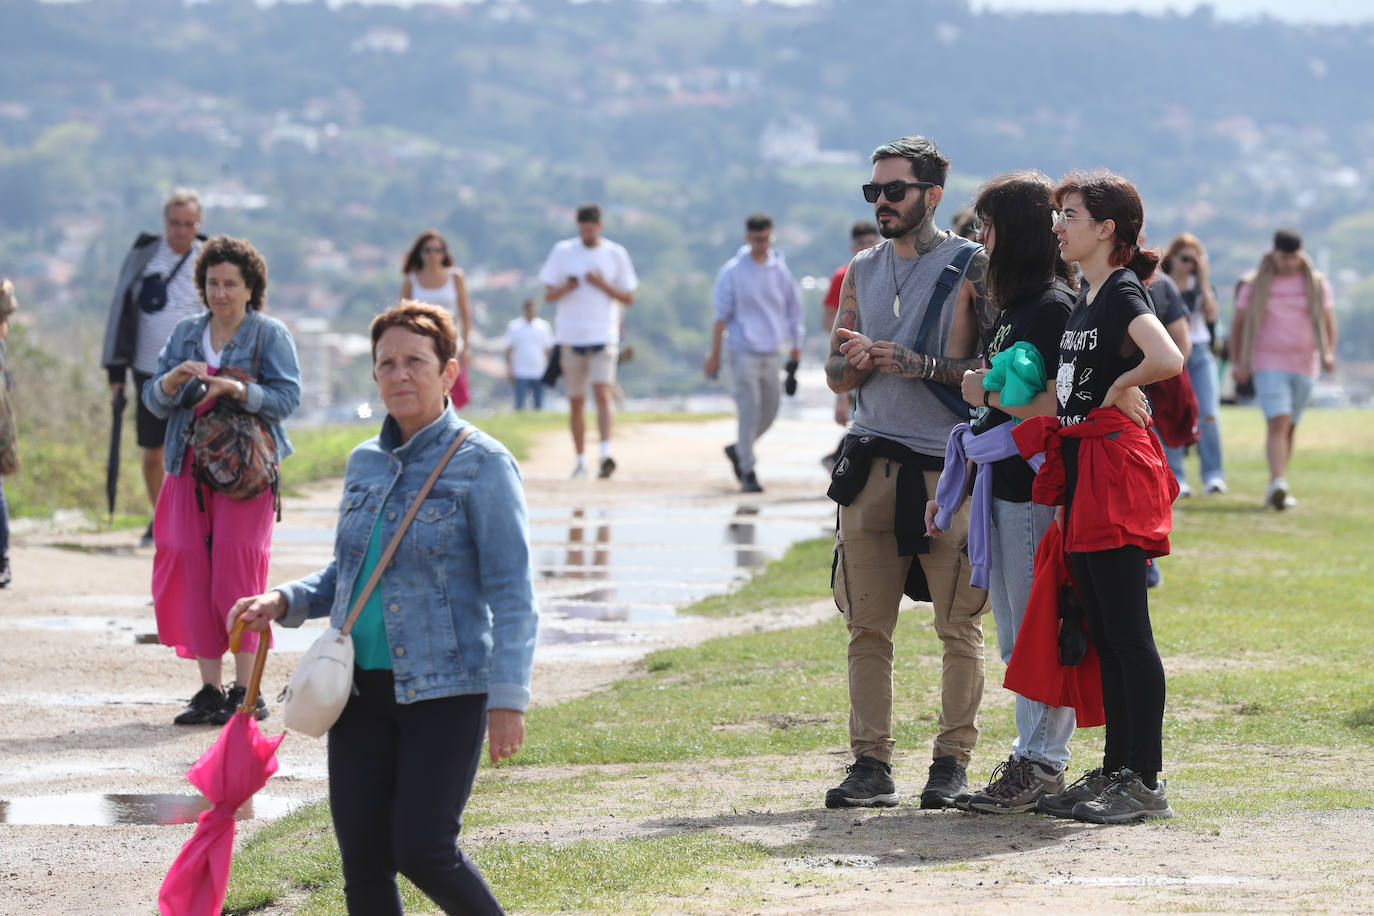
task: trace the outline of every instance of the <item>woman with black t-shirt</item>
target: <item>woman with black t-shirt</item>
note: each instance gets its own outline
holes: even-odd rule
[[[1149,621],[1145,558],[1167,554],[1172,502],[1179,490],[1156,438],[1147,431],[1152,422],[1142,386],[1180,373],[1184,359],[1157,317],[1145,286],[1161,256],[1136,244],[1144,222],[1143,205],[1134,185],[1119,176],[1104,172],[1069,175],[1056,189],[1053,228],[1063,260],[1079,263],[1084,285],[1062,334],[1055,385],[1057,422],[1046,418],[1044,477],[1053,462],[1062,462],[1064,498],[1064,543],[1074,584],[1084,606],[1089,635],[1099,655],[1106,731],[1103,763],[1060,794],[1040,798],[1036,807],[1048,814],[1101,823],[1121,823],[1172,816],[1161,779],[1165,677]],[[1021,433],[1035,433],[1028,422],[1016,434],[1024,455],[1028,450]]]
[[[990,300],[999,313],[989,336],[987,358],[1000,368],[986,389],[987,368],[964,374],[963,398],[980,411],[970,426],[958,426],[952,435],[968,443],[964,453],[978,462],[979,485],[988,490],[983,499],[975,498],[969,527],[987,532],[983,539],[970,534],[970,552],[977,569],[985,555],[986,579],[1002,661],[1009,662],[1027,608],[1037,545],[1054,519],[1054,507],[1032,503],[1033,468],[1018,452],[1010,431],[1015,421],[1054,413],[1054,379],[1060,339],[1075,297],[1068,267],[1059,256],[1056,237],[1047,229],[1053,210],[1054,183],[1040,172],[1026,171],[1002,175],[982,187],[974,205],[978,237],[988,253],[987,281]],[[959,807],[991,813],[1016,813],[1034,809],[1039,797],[1063,792],[1069,741],[1075,729],[1075,709],[1053,706],[1018,695],[1015,701],[1016,736],[1008,759],[997,766],[987,786],[955,801]],[[936,499],[927,504],[927,532],[939,537],[941,509],[953,513],[962,497],[965,462],[948,459]],[[1009,359],[1017,366],[1015,381],[1007,375]],[[987,545],[986,555],[975,549],[977,540]]]

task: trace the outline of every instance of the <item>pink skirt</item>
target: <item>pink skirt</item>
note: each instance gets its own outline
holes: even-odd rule
[[[203,512],[198,505],[189,447],[180,474],[167,474],[161,489],[154,514],[155,554],[152,575],[152,590],[160,643],[174,647],[179,657],[220,659],[229,648],[226,621],[229,609],[238,598],[262,593],[266,588],[274,514],[273,494],[270,489],[250,500],[236,501],[202,485]],[[245,632],[240,651],[251,653],[257,650],[258,633]]]

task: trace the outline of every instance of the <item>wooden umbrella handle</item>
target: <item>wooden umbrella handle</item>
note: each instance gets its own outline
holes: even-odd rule
[[[268,630],[259,634],[259,641],[250,678],[246,690],[243,704],[238,707],[238,711],[252,710],[256,703],[259,692],[260,683],[265,667],[266,658],[270,640]],[[240,616],[235,622],[230,634],[230,651],[236,654],[240,651],[242,635],[244,630],[244,620]]]

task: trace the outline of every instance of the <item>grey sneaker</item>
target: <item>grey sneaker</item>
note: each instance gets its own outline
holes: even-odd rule
[[[924,809],[937,809],[955,806],[956,799],[967,790],[968,785],[965,767],[958,765],[954,757],[946,755],[935,758],[930,767],[928,781],[920,796],[920,807]]]
[[[1072,814],[1076,820],[1105,824],[1123,824],[1145,819],[1167,819],[1174,815],[1165,795],[1166,781],[1160,778],[1157,789],[1152,790],[1145,786],[1137,774],[1124,767],[1095,800],[1080,802],[1073,807]]]
[[[840,785],[826,793],[825,804],[827,808],[880,807],[896,806],[898,802],[890,765],[873,757],[865,755],[859,757],[853,765],[847,767],[847,775]]]
[[[1064,788],[1062,773],[1026,759],[1018,759],[1012,756],[994,771],[992,782],[984,789],[973,794],[966,803],[968,809],[988,813],[1020,813],[1035,809],[1039,797],[1059,794]]]
[[[748,493],[763,493],[763,488],[752,470],[744,474],[741,479],[741,492]]]
[[[733,443],[724,447],[724,452],[731,465],[733,473],[737,481],[742,481],[743,475],[739,463],[736,445]]]
[[[1040,812],[1051,816],[1063,818],[1074,818],[1074,807],[1081,802],[1091,801],[1097,798],[1106,787],[1111,777],[1103,773],[1102,767],[1098,767],[1085,773],[1076,781],[1060,793],[1042,796],[1036,800],[1036,809]]]

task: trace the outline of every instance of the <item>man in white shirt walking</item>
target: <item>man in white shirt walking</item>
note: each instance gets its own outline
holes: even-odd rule
[[[625,247],[602,237],[601,208],[596,204],[585,204],[577,209],[578,236],[556,242],[538,274],[545,287],[545,302],[556,302],[555,337],[570,408],[570,428],[577,458],[572,477],[584,476],[585,404],[589,384],[595,398],[600,439],[599,478],[610,478],[616,466],[611,454],[612,404],[618,358],[621,310],[633,304],[638,279]]]
[[[549,352],[555,341],[549,323],[537,315],[537,303],[532,299],[526,299],[522,306],[522,317],[510,320],[504,336],[508,376],[514,388],[515,410],[523,410],[527,398],[532,398],[534,410],[542,409],[543,392],[542,377],[546,371]]]

